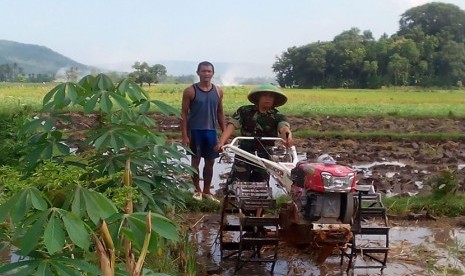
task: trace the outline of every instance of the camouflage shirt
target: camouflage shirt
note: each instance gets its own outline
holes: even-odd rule
[[[289,123],[286,120],[285,116],[279,112],[276,108],[272,108],[265,113],[260,113],[256,105],[246,105],[240,107],[231,117],[228,122],[234,125],[236,129],[240,129],[241,136],[254,137],[278,137],[278,130],[284,126],[289,127]],[[268,147],[274,146],[274,141],[262,141],[258,140],[244,140],[240,142],[240,148],[250,152],[267,152]]]

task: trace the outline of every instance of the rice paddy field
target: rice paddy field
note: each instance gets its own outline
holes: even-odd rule
[[[375,90],[327,89],[282,89],[288,97],[288,103],[278,109],[288,115],[321,116],[327,115],[356,117],[373,116],[382,116],[434,118],[449,117],[465,118],[465,89],[444,90],[436,89],[425,89],[403,87],[399,88],[387,88]],[[26,104],[31,105],[35,108],[40,108],[42,99],[46,93],[52,89],[58,83],[34,84],[0,83],[0,112],[8,112]],[[183,89],[188,85],[184,84],[170,85],[165,83],[160,85],[142,86],[147,91],[152,99],[162,101],[176,108],[180,108]],[[222,86],[224,93],[224,109],[226,114],[231,114],[241,105],[248,104],[247,93],[253,88],[249,86]]]

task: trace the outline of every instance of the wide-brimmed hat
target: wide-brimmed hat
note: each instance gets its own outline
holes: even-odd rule
[[[287,101],[287,96],[277,87],[271,84],[263,84],[256,87],[251,91],[249,92],[248,96],[248,100],[254,104],[258,104],[258,100],[261,92],[270,92],[274,93],[275,98],[274,99],[274,106],[276,107],[284,105]]]

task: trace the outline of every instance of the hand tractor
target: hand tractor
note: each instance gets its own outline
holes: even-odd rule
[[[225,153],[232,153],[237,158],[266,170],[277,181],[277,186],[290,196],[291,200],[281,205],[276,218],[279,230],[273,234],[264,231],[256,238],[257,246],[255,252],[247,259],[238,258],[237,270],[242,266],[242,262],[253,261],[253,257],[263,261],[264,258],[259,257],[261,248],[259,238],[264,244],[268,236],[272,237],[270,241],[277,238],[282,241],[294,244],[301,248],[311,248],[318,264],[322,263],[337,249],[344,253],[347,247],[353,244],[354,227],[354,221],[358,219],[358,206],[361,198],[356,190],[356,172],[351,168],[337,164],[329,155],[322,155],[315,162],[306,160],[299,161],[295,146],[288,148],[278,144],[283,142],[282,138],[267,137],[263,138],[247,137],[236,137],[228,144],[223,147]],[[242,218],[259,217],[264,216],[263,207],[259,206],[258,201],[274,200],[269,183],[242,182],[234,183],[225,189],[230,196],[225,196],[222,213],[220,239],[223,257],[223,250],[238,249],[240,256],[248,243],[254,247],[253,242],[242,241],[242,237],[239,238],[238,245],[231,247],[231,242],[225,242],[225,236],[223,232],[228,230],[225,210],[232,204],[236,207]],[[273,140],[279,145],[274,147],[269,159],[263,158],[239,148],[239,141],[245,139]],[[242,208],[245,202],[252,202],[256,200],[254,212],[248,212]],[[273,269],[277,251],[276,250],[270,260]],[[251,232],[244,231],[245,236],[255,236]],[[355,252],[344,255],[350,256],[350,265]],[[267,201],[266,206],[275,206],[275,202],[271,205]],[[256,230],[261,227],[251,227]],[[384,259],[383,268],[387,260]]]

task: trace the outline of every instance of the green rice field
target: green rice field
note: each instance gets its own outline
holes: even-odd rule
[[[387,116],[410,117],[450,117],[465,118],[465,90],[446,90],[403,88],[387,88],[375,90],[325,89],[282,89],[288,97],[288,103],[278,109],[282,112],[289,115],[318,116],[330,115],[335,116]],[[57,84],[22,84],[0,83],[0,111],[8,112],[26,104],[38,109],[41,105],[41,101],[44,95]],[[188,85],[175,85],[161,84],[163,85],[142,86],[147,91],[152,99],[162,101],[176,108],[180,108],[183,89]],[[247,93],[253,88],[248,86],[229,86],[223,87],[224,95],[224,109],[226,114],[232,114],[240,105],[248,104]]]

